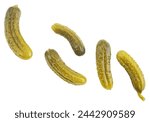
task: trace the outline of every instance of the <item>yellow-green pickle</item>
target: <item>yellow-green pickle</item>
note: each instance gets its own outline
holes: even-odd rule
[[[109,44],[108,42],[104,40],[100,40],[97,44],[96,49],[96,63],[98,76],[100,81],[102,85],[105,89],[110,90],[113,86],[113,81],[110,65],[111,53],[111,49]]]
[[[74,85],[82,85],[86,83],[86,78],[82,75],[73,70],[66,65],[65,64],[57,52],[53,49],[48,49],[45,53],[45,58],[48,65],[57,75],[65,81]]]
[[[125,69],[128,73],[132,82],[132,84],[134,88],[137,92],[138,96],[144,101],[145,99],[141,94],[145,87],[145,80],[142,72],[138,65],[132,57],[126,52],[122,50],[118,52],[117,55],[117,59],[119,62]]]
[[[8,9],[6,13],[4,25],[5,25],[5,35],[10,48],[11,48],[11,49],[15,54],[16,55],[22,59],[25,59],[26,60],[32,57],[32,51],[31,49],[25,41],[22,36],[19,29],[19,21],[21,13],[21,12],[17,5],[13,6],[9,8]]]
[[[77,34],[72,30],[66,26],[56,23],[53,25],[52,24],[52,29],[55,33],[59,34],[64,37],[68,40],[72,48],[76,55],[80,56],[85,54],[85,48],[81,40]]]

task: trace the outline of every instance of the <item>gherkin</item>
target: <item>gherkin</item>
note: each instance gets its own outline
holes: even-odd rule
[[[108,42],[104,40],[100,40],[97,44],[96,49],[96,63],[98,76],[102,86],[106,89],[109,90],[113,87],[113,81],[110,65],[111,53],[111,49],[109,44]]]
[[[76,55],[81,56],[85,54],[85,48],[82,41],[81,40],[77,34],[72,30],[66,26],[56,23],[53,25],[51,26],[53,27],[51,27],[54,32],[66,38],[69,42],[73,50]]]
[[[145,87],[145,81],[144,76],[140,68],[139,67],[139,66],[133,58],[126,52],[122,50],[118,52],[117,55],[117,59],[119,63],[123,66],[129,75],[132,82],[132,84],[134,88],[137,92],[138,96],[144,101],[145,99],[141,94]]]
[[[53,49],[48,49],[45,53],[45,58],[48,65],[57,75],[65,81],[74,85],[82,85],[86,83],[86,78],[82,75],[73,70],[65,64],[57,52]]]
[[[9,8],[8,9],[6,13],[4,25],[5,27],[5,33],[6,39],[8,43],[9,46],[16,56],[21,57],[19,58],[24,59],[26,60],[32,57],[32,51],[31,49],[25,41],[20,32],[19,25],[19,21],[21,13],[21,12],[17,5],[13,6]]]

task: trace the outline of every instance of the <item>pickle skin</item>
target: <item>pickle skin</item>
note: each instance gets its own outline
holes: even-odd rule
[[[26,60],[31,58],[33,54],[32,55],[32,51],[31,49],[25,41],[20,32],[19,25],[20,15],[21,17],[21,12],[17,5],[13,6],[9,8],[8,9],[6,13],[4,25],[5,31],[6,40],[7,40],[9,46],[16,56],[17,56],[22,59]]]
[[[113,80],[111,70],[110,64],[111,56],[111,48],[109,43],[105,40],[101,40],[97,43],[96,50],[96,63],[98,76],[101,84],[105,89],[110,90],[112,89],[113,85]]]
[[[82,85],[86,83],[86,78],[82,75],[73,70],[65,64],[57,52],[53,49],[48,49],[45,53],[45,58],[48,65],[60,78],[69,83],[75,85]]]
[[[143,94],[141,94],[145,87],[145,81],[144,76],[139,66],[133,58],[126,52],[122,50],[118,52],[117,55],[117,59],[119,63],[123,66],[129,75],[133,86],[137,93],[140,98],[144,101],[146,99],[141,95]]]
[[[82,41],[76,33],[72,30],[66,26],[62,25],[58,23],[54,23],[56,24],[53,24],[51,28],[52,28],[52,29],[55,33],[60,35],[66,38],[69,42],[73,50],[76,55],[81,56],[85,54],[85,48]]]

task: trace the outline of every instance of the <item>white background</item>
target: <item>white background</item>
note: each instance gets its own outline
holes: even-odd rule
[[[149,73],[150,63],[149,49],[150,41],[150,3],[145,0],[0,0],[0,122],[31,122],[68,121],[83,121],[89,122],[94,121],[96,122],[101,121],[117,121],[121,122],[146,121],[150,120],[149,118],[150,90],[150,77]],[[135,110],[136,114],[133,119],[112,119],[78,119],[74,117],[71,119],[15,119],[14,113],[20,110],[25,112],[34,111],[45,112],[52,111],[58,111],[60,112],[66,110],[76,114],[79,109],[84,110]],[[4,20],[7,9],[11,6],[16,5],[17,3],[22,12],[20,20],[20,30],[24,38],[33,50],[33,57],[29,60],[23,60],[14,55],[14,54],[9,47],[5,38],[4,29]],[[86,76],[87,80],[86,84],[82,86],[76,86],[69,84],[58,77],[48,66],[43,55],[48,48],[53,48],[58,52],[66,64],[76,71],[77,71]],[[112,52],[111,67],[114,83],[113,87],[111,91],[105,90],[101,85],[97,75],[95,57],[96,44],[101,39],[105,39],[110,43]],[[143,102],[137,95],[136,92],[133,88],[129,77],[125,70],[121,67],[116,58],[116,53],[120,50],[125,50],[136,60],[143,72],[145,77],[146,85],[145,89],[142,94],[147,99]],[[80,57],[75,55],[70,45],[66,39],[56,34],[51,29],[51,25],[57,22],[67,26],[76,32],[82,40],[86,49],[85,55]]]

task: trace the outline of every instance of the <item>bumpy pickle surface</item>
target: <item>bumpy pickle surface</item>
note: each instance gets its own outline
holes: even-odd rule
[[[53,49],[48,49],[45,53],[45,58],[47,62],[47,63],[52,70],[61,78],[65,81],[74,85],[82,85],[86,83],[86,78],[82,75],[73,70],[65,64],[57,52]]]
[[[11,48],[11,49],[15,54],[16,55],[22,59],[28,59],[32,57],[32,51],[31,49],[25,41],[20,32],[19,25],[19,21],[21,13],[21,12],[17,5],[16,5],[14,6],[13,6],[9,8],[8,9],[6,13],[4,25],[5,25],[5,35],[10,48]]]

